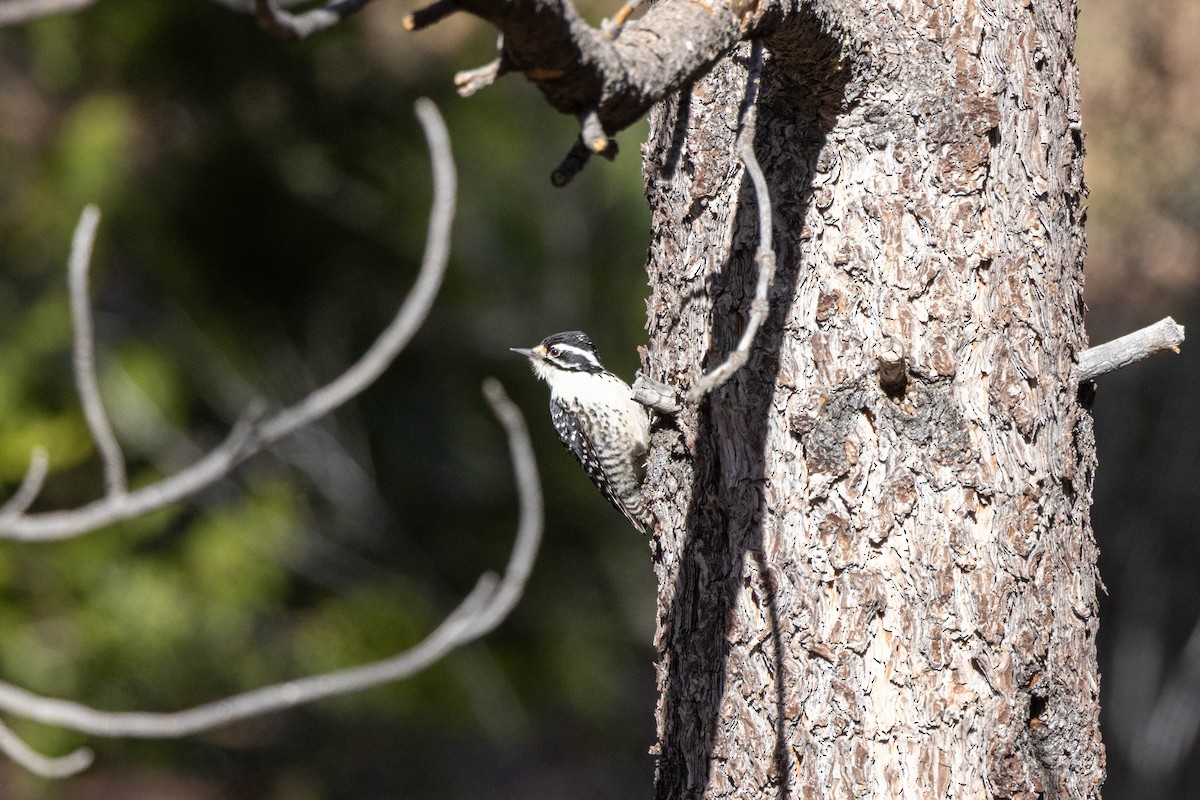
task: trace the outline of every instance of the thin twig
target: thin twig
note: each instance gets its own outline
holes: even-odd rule
[[[30,463],[22,482],[13,496],[0,507],[0,526],[21,515],[30,507],[40,492],[45,480],[48,470],[48,454],[44,447],[36,446],[31,453]]]
[[[253,0],[254,10],[260,25],[263,29],[285,38],[294,39],[301,39],[334,26],[366,5],[370,0],[331,0],[324,5],[299,14],[293,14],[283,9],[277,0]]]
[[[416,646],[389,658],[367,664],[268,686],[178,712],[107,712],[62,699],[37,695],[8,683],[0,682],[0,709],[20,717],[89,734],[107,737],[176,738],[338,695],[350,693],[411,677],[444,657],[448,653],[494,630],[518,603],[535,562],[543,531],[543,503],[537,468],[525,421],[497,380],[485,381],[483,391],[507,435],[519,500],[519,525],[513,549],[501,579],[490,573],[481,576],[474,589],[438,627]]]
[[[1073,378],[1075,382],[1083,382],[1165,351],[1177,352],[1184,339],[1184,328],[1176,323],[1170,316],[1152,325],[1098,346],[1089,348],[1081,352]]]
[[[699,379],[687,393],[688,402],[695,403],[728,380],[747,361],[758,331],[769,315],[769,295],[774,279],[776,268],[772,229],[772,208],[767,183],[754,151],[758,83],[760,79],[762,56],[762,40],[754,40],[746,96],[743,105],[743,121],[737,140],[739,154],[753,185],[757,200],[759,239],[755,260],[758,270],[758,279],[747,325],[737,346],[721,364]]]
[[[110,497],[125,494],[127,487],[125,460],[112,428],[99,391],[95,362],[95,338],[90,306],[88,271],[100,214],[96,206],[88,205],[83,210],[73,236],[69,264],[69,292],[74,334],[73,359],[74,375],[86,421],[102,459],[107,493]]]
[[[601,29],[606,38],[610,41],[615,41],[623,30],[625,24],[634,11],[640,6],[643,0],[628,0],[617,12],[611,19],[606,19],[601,22]]]
[[[390,324],[358,362],[333,381],[294,404],[246,430],[235,430],[222,444],[186,469],[152,484],[124,494],[112,495],[72,510],[0,519],[0,537],[25,541],[57,540],[86,534],[107,525],[171,505],[210,486],[251,455],[301,427],[329,413],[366,389],[397,357],[426,318],[442,282],[448,257],[451,227],[455,206],[455,170],[444,122],[432,101],[421,99],[415,106],[430,148],[434,185],[434,194],[422,269],[413,287]]]
[[[90,749],[85,747],[79,748],[62,757],[49,757],[35,751],[4,723],[0,721],[0,751],[22,767],[39,776],[50,779],[60,779],[72,776],[88,768],[93,761],[94,755]]]
[[[0,27],[10,26],[27,22],[38,18],[55,14],[74,12],[94,4],[98,0],[6,0],[0,3]]]

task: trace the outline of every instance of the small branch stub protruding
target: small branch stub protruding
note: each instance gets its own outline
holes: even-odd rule
[[[642,0],[629,0],[615,13],[611,19],[604,20],[601,24],[601,29],[605,36],[610,41],[615,41],[618,37],[623,29],[625,24],[633,13],[642,4]]]
[[[475,69],[459,71],[454,77],[454,81],[457,93],[462,97],[468,97],[485,88],[510,71],[510,66],[502,56],[489,63]]]
[[[1161,352],[1168,351],[1178,353],[1184,338],[1184,328],[1176,323],[1170,316],[1155,324],[1101,345],[1084,350],[1079,355],[1079,361],[1073,376],[1075,382],[1080,383],[1121,368]]]
[[[592,154],[591,150],[584,145],[581,141],[577,141],[568,152],[558,166],[551,172],[551,182],[555,187],[560,188],[570,183],[586,164]]]
[[[907,360],[904,345],[897,337],[889,335],[884,337],[877,358],[877,366],[880,385],[884,392],[892,396],[897,396],[904,393],[908,380]]]
[[[403,26],[410,31],[418,31],[433,25],[458,11],[459,7],[454,0],[435,0],[437,1],[415,11],[403,19]]]
[[[639,371],[636,376],[632,388],[632,398],[637,402],[661,414],[670,415],[676,414],[681,408],[676,391],[669,385],[648,377]]]
[[[591,151],[597,154],[602,154],[609,148],[609,139],[604,130],[596,111],[592,109],[581,114],[579,118],[581,129],[581,140]]]

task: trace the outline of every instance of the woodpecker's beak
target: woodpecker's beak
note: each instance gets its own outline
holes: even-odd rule
[[[519,348],[510,348],[511,351],[525,356],[528,358],[540,361],[545,360],[546,352],[546,348],[540,344],[533,349]]]

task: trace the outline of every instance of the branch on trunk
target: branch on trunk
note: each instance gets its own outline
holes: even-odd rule
[[[1076,382],[1084,382],[1103,374],[1111,372],[1164,351],[1179,352],[1179,347],[1184,340],[1184,328],[1176,323],[1170,316],[1152,325],[1104,344],[1086,349],[1079,354],[1079,361],[1073,377]]]
[[[639,371],[636,376],[631,390],[632,398],[637,402],[659,413],[667,415],[673,415],[679,412],[681,408],[675,390],[668,385],[644,375]]]
[[[617,15],[617,24],[604,32],[587,26],[569,0],[439,0],[407,17],[406,26],[416,31],[460,9],[493,24],[502,33],[502,59],[491,76],[492,65],[456,76],[456,84],[475,90],[506,71],[520,71],[539,88],[552,107],[581,120],[581,140],[590,152],[605,152],[609,138],[639,120],[656,101],[696,80],[745,36],[750,4],[737,13],[722,3],[707,4],[690,0],[660,0],[635,22],[625,22],[636,2]],[[581,168],[586,159],[575,159],[572,170],[556,169],[554,183],[561,186]]]
[[[455,206],[455,170],[444,123],[432,101],[420,100],[415,107],[429,143],[434,177],[434,196],[422,267],[414,286],[392,321],[371,347],[349,370],[293,405],[262,419],[260,409],[252,406],[222,444],[184,470],[132,491],[125,491],[123,460],[110,431],[98,391],[83,385],[92,380],[90,314],[86,308],[86,280],[78,280],[78,274],[86,275],[86,262],[90,247],[87,222],[96,215],[86,209],[74,242],[72,256],[72,294],[76,325],[85,322],[88,330],[76,333],[76,374],[83,379],[80,386],[89,426],[102,454],[108,487],[106,497],[73,510],[26,515],[44,478],[44,459],[35,455],[21,490],[0,509],[0,537],[31,542],[71,538],[165,507],[195,495],[229,474],[235,467],[260,450],[337,409],[371,385],[400,354],[427,317],[442,281],[448,259],[451,227]],[[81,343],[90,351],[84,357],[78,353]]]
[[[484,393],[507,434],[520,502],[520,519],[516,539],[502,578],[486,572],[467,597],[418,645],[388,658],[359,666],[275,684],[177,712],[107,712],[62,699],[37,695],[8,683],[0,682],[0,710],[31,720],[96,736],[155,739],[179,738],[292,707],[405,679],[423,671],[452,651],[494,630],[508,615],[520,599],[537,556],[543,529],[543,504],[536,464],[524,419],[498,382],[490,378],[484,385]],[[0,723],[0,749],[36,773],[58,778],[85,769],[91,762],[91,752],[84,748],[56,760],[37,754]]]
[[[284,38],[300,39],[334,26],[366,5],[370,0],[332,0],[319,7],[297,14],[286,11],[277,0],[253,0],[254,11],[260,25],[265,30]]]

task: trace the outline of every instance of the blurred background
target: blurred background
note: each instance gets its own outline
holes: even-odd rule
[[[289,439],[192,503],[68,543],[0,546],[0,676],[31,689],[111,709],[176,709],[250,687],[385,656],[421,639],[486,571],[503,567],[517,516],[505,443],[478,390],[484,376],[498,375],[531,421],[547,498],[547,537],[525,599],[500,630],[414,680],[175,742],[99,741],[32,724],[15,725],[38,748],[57,753],[86,742],[97,750],[97,766],[70,782],[43,782],[0,760],[0,797],[61,800],[392,798],[648,798],[652,794],[654,581],[645,543],[601,500],[556,442],[545,414],[546,391],[508,349],[570,327],[590,331],[610,368],[630,378],[644,334],[644,257],[649,235],[637,151],[645,129],[623,132],[616,163],[595,162],[565,191],[547,180],[577,130],[519,78],[506,79],[466,101],[452,94],[452,74],[494,58],[495,32],[466,16],[414,36],[401,27],[411,4],[379,0],[342,26],[302,42],[280,42],[217,3],[108,0],[84,11],[0,30],[0,482],[12,490],[35,443],[48,446],[54,473],[38,507],[73,507],[104,489],[72,384],[65,265],[71,231],[86,202],[104,211],[92,270],[102,385],[136,485],[177,469],[220,440],[252,397],[284,405],[342,371],[388,322],[414,278],[424,240],[430,185],[424,143],[410,108],[421,94],[437,99],[450,127],[462,186],[449,278],[430,320],[385,378],[323,425]],[[1101,461],[1094,516],[1106,585],[1100,643],[1110,799],[1200,797],[1200,542],[1194,521],[1200,463],[1200,347],[1188,345],[1180,357],[1162,357],[1103,378],[1094,409]],[[1200,235],[1200,8],[1194,0],[1081,0],[1079,48],[1090,186],[1088,292],[1092,341],[1101,342],[1170,314],[1187,326],[1197,319]],[[594,23],[616,6],[584,6]]]

